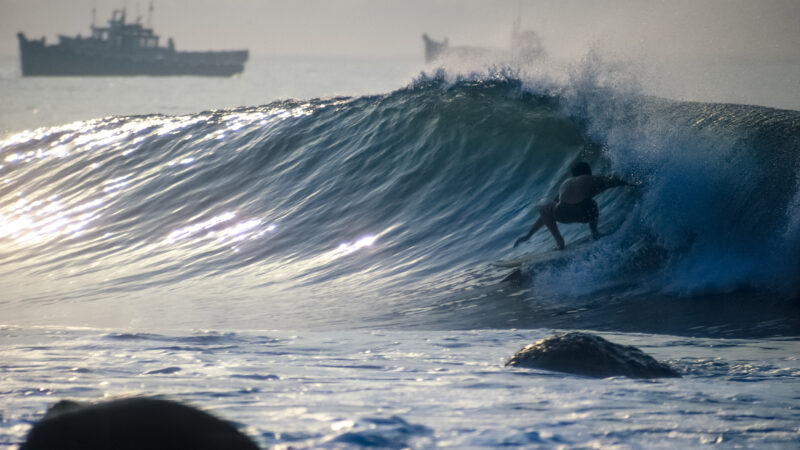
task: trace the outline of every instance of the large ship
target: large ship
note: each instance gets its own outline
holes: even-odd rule
[[[108,27],[91,26],[91,37],[71,37],[60,35],[58,44],[46,45],[45,38],[29,40],[22,32],[18,33],[22,76],[132,76],[136,75],[159,76],[193,75],[202,76],[231,76],[242,72],[249,55],[248,50],[223,51],[177,51],[171,37],[166,46],[159,46],[160,37],[154,34],[152,29],[144,27],[138,20],[134,23],[126,23],[126,10],[114,10]]]

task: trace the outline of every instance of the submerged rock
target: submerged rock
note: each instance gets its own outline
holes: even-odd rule
[[[635,347],[616,344],[596,335],[580,332],[569,332],[544,339],[521,349],[507,362],[505,366],[516,366],[541,369],[599,378],[622,376],[633,378],[651,378],[680,377],[680,374],[668,365],[658,361]]]
[[[21,450],[63,450],[70,449],[91,450],[108,449],[125,450],[144,449],[153,450],[182,449],[205,450],[219,449],[242,450],[254,450],[259,448],[247,437],[238,431],[234,426],[207,413],[186,405],[167,400],[148,398],[128,398],[95,404],[61,401],[49,409],[42,420],[31,429]]]

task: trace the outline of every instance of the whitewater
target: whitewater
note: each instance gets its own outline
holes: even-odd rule
[[[279,448],[362,447],[690,448],[711,445],[734,448],[794,448],[800,438],[798,335],[800,328],[800,111],[746,105],[676,101],[646,95],[607,80],[589,67],[558,83],[501,68],[460,76],[444,71],[422,74],[406,85],[380,94],[279,100],[264,104],[169,115],[112,116],[11,133],[0,140],[0,360],[0,445],[15,448],[49,405],[62,398],[90,400],[136,395],[161,395],[193,404],[233,421],[262,446]],[[677,368],[684,378],[652,382],[617,378],[594,380],[537,370],[502,367],[514,351],[559,329],[595,331],[612,341],[637,346]],[[549,252],[556,244],[545,230],[516,250],[511,245],[536,219],[536,202],[554,197],[572,162],[588,161],[596,174],[618,175],[639,187],[611,189],[597,197],[603,238],[569,249],[590,232],[584,224],[560,226],[568,247],[563,256],[521,265],[521,276],[510,277],[503,259]]]

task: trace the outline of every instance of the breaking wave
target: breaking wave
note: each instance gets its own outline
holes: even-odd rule
[[[113,117],[18,133],[0,142],[0,229],[3,306],[12,320],[133,321],[175,325],[211,323],[236,328],[293,327],[562,327],[741,335],[798,333],[797,312],[800,265],[800,113],[754,106],[673,102],[639,95],[589,79],[573,80],[569,88],[532,87],[507,74],[448,79],[440,74],[421,77],[408,87],[385,95],[282,102],[181,116]],[[526,265],[512,281],[497,262],[518,254],[549,252],[555,243],[543,230],[521,249],[511,251],[511,243],[535,221],[535,202],[553,196],[572,161],[589,160],[596,173],[613,173],[642,184],[639,188],[616,188],[597,197],[605,237],[548,261]],[[568,245],[589,233],[586,225],[562,225]]]

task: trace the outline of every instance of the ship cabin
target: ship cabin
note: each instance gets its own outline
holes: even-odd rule
[[[112,47],[131,51],[143,49],[157,49],[159,45],[159,36],[154,34],[152,29],[143,27],[138,21],[135,23],[125,23],[126,19],[126,15],[125,10],[114,10],[108,27],[97,27],[93,25],[91,28],[92,32],[91,39],[98,41],[103,42]],[[174,45],[170,45],[170,50],[174,50]],[[169,43],[172,44],[171,38]]]

